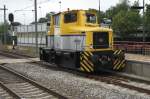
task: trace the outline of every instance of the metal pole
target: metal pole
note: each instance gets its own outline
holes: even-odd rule
[[[145,0],[143,0],[143,42],[145,42]]]
[[[99,22],[98,20],[100,26],[101,21],[100,23],[100,16],[101,18],[100,11],[100,0],[99,1]]]
[[[14,41],[15,35],[14,28],[12,24],[11,25],[11,29],[13,36],[13,48],[11,49],[15,49],[15,39]]]
[[[6,10],[9,10],[5,8],[7,7],[4,5],[4,8],[0,8],[0,10],[4,10],[4,34],[3,32],[4,42],[3,42],[5,45],[6,41]]]
[[[6,6],[4,4],[4,44],[8,43],[5,41],[7,41],[6,38],[7,35],[6,34],[7,30],[6,32]]]
[[[36,45],[36,53],[38,53],[38,39],[37,26],[37,0],[34,0],[35,13],[35,31],[36,35],[35,39]]]
[[[60,11],[61,13],[61,1],[59,1]]]

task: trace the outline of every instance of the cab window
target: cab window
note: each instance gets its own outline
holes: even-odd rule
[[[77,20],[77,13],[76,13],[70,12],[72,13],[68,13],[64,14],[64,22],[66,23],[70,23],[78,21]]]
[[[55,15],[54,18],[54,25],[59,26],[60,26],[60,15]]]
[[[96,23],[96,15],[95,14],[87,13],[86,14],[86,22],[89,23]]]

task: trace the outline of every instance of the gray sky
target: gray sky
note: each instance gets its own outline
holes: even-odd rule
[[[59,1],[61,1],[61,11],[67,10],[67,8],[74,9],[86,9],[91,8],[98,9],[98,4],[99,0],[37,0],[38,4],[38,18],[43,17],[44,17],[46,13],[53,11],[58,12],[60,11],[60,6]],[[23,24],[27,24],[33,21],[34,21],[34,12],[32,11],[14,11],[17,10],[22,10],[20,9],[27,10],[32,10],[34,9],[33,4],[34,4],[34,0],[0,0],[0,8],[2,8],[4,4],[6,5],[8,9],[7,13],[7,17],[8,17],[8,13],[13,12],[15,16],[15,21],[18,21],[22,23]],[[105,11],[106,10],[112,6],[115,6],[120,0],[101,0],[101,10]],[[3,11],[0,11],[0,22],[3,22]],[[148,3],[150,3],[150,1],[148,0],[145,1]],[[133,2],[137,0],[129,0]],[[140,0],[141,4],[143,0]]]

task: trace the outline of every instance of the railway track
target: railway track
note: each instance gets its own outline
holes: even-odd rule
[[[12,99],[16,98],[19,99],[19,96],[11,90],[1,82],[0,83],[0,99]]]
[[[52,68],[52,69],[64,71],[72,73],[76,75],[92,79],[98,81],[104,82],[108,84],[111,84],[116,85],[121,87],[126,88],[137,91],[141,93],[145,93],[149,95],[150,95],[150,85],[150,81],[136,78],[133,78],[129,76],[125,76],[120,73],[112,71],[106,71],[103,73],[96,75],[98,74],[94,75],[96,74],[88,74],[76,71],[69,69],[59,68],[59,69],[55,66],[50,66],[53,64],[49,64],[45,63],[44,64],[41,62],[35,62],[31,64],[36,64],[48,67],[48,68]],[[17,54],[16,57],[28,57],[23,55],[21,55]],[[130,84],[131,82],[135,82],[139,84],[136,85]],[[141,86],[137,86],[139,85],[143,85],[144,84],[145,86],[149,86],[149,87],[146,88]],[[7,53],[8,56],[11,56],[11,54],[15,56],[15,55],[11,53]]]
[[[24,58],[28,58],[26,57],[31,58],[35,58],[27,55],[18,54],[13,52],[4,51],[0,50],[0,55],[4,57],[13,58],[22,58],[20,59]]]
[[[93,75],[95,76],[91,75],[89,75],[88,78],[95,79],[93,80],[104,82],[108,84],[111,84],[116,85],[121,87],[126,88],[137,91],[141,93],[145,93],[149,95],[150,95],[150,89],[141,87],[137,86],[139,85],[134,85],[130,84],[130,80],[126,79],[128,78],[124,78],[120,77],[122,78],[116,76],[112,77],[113,76],[103,76],[101,77]]]
[[[57,93],[52,90],[51,90],[31,79],[18,73],[17,72],[10,69],[1,65],[0,66],[0,96],[1,96],[5,99],[67,99],[67,98]]]

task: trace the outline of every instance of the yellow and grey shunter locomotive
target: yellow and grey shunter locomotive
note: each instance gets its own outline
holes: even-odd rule
[[[58,64],[56,65],[61,66],[69,68],[76,69],[87,72],[93,72],[98,71],[103,69],[116,70],[122,70],[125,66],[125,62],[124,55],[123,51],[119,50],[114,50],[113,45],[113,34],[112,30],[108,28],[104,28],[99,26],[96,14],[96,12],[84,10],[70,10],[72,11],[67,11],[56,14],[51,17],[51,21],[50,32],[48,32],[47,39],[47,47],[45,48],[40,48],[40,59],[48,62]]]

